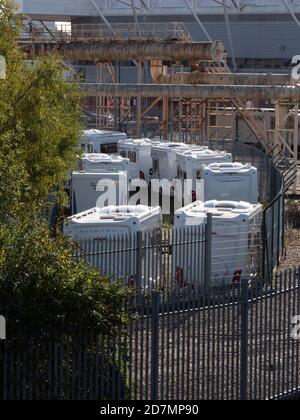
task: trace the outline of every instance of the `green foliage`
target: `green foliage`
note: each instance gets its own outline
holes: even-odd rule
[[[0,211],[0,225],[13,223],[17,213],[20,213],[25,210],[24,205],[25,197],[29,197],[29,190],[24,186],[29,185],[26,178],[27,174],[25,169],[21,162],[16,163],[15,157],[15,153],[9,153],[5,156],[0,155],[0,204],[1,202]],[[21,196],[23,201],[20,200]]]
[[[20,325],[34,331],[39,331],[48,327],[63,324],[77,323],[94,327],[109,334],[113,334],[121,330],[126,323],[126,318],[123,314],[126,291],[118,284],[110,284],[108,280],[86,264],[74,261],[71,243],[65,237],[51,238],[48,229],[37,220],[25,217],[19,220],[13,225],[6,225],[0,232],[0,313],[9,319],[18,320]]]
[[[7,79],[0,82],[0,283],[0,314],[12,320],[18,320],[20,325],[36,332],[63,323],[79,323],[98,328],[103,332],[114,334],[127,322],[123,306],[125,291],[120,285],[110,285],[108,280],[93,269],[82,262],[75,262],[72,253],[72,245],[67,239],[60,236],[54,238],[46,225],[42,222],[49,196],[54,191],[61,191],[68,175],[76,161],[77,147],[82,127],[81,99],[76,86],[66,82],[64,75],[66,68],[57,57],[50,56],[32,63],[25,62],[24,57],[18,47],[18,37],[21,24],[9,0],[0,0],[0,54],[6,58],[7,66]],[[112,316],[115,307],[117,316]]]
[[[54,56],[49,56],[31,63],[24,63],[24,58],[18,47],[17,41],[21,23],[15,16],[8,0],[0,0],[0,7],[3,11],[0,15],[0,54],[6,58],[7,64],[7,79],[0,82],[0,156],[15,152],[15,164],[22,166],[27,175],[23,177],[24,185],[23,190],[27,192],[26,196],[21,196],[19,200],[26,200],[37,205],[47,201],[49,193],[64,183],[70,169],[72,169],[76,161],[77,147],[82,127],[82,114],[79,91],[74,84],[67,83],[64,77],[67,68]]]

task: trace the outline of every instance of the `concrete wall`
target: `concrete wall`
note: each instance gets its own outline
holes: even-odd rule
[[[28,14],[50,16],[98,16],[97,10],[89,0],[23,0],[23,11]],[[188,9],[183,0],[143,0],[151,10],[151,14],[158,16],[166,15],[164,16],[174,15],[181,16],[188,13]],[[286,8],[281,0],[240,0],[243,14],[250,13],[270,13],[287,14]],[[96,0],[107,16],[120,15],[132,15],[132,11],[130,5],[128,1],[129,6],[124,2],[116,0]],[[223,6],[212,0],[191,0],[195,10],[201,15],[210,14],[216,14],[223,15]],[[293,0],[296,13],[300,13],[300,0]],[[229,13],[235,16],[235,11],[229,8]]]
[[[269,58],[290,59],[295,55],[300,54],[300,45],[299,41],[300,35],[300,30],[294,22],[269,22],[271,21],[257,22],[234,22],[231,24],[235,53],[237,57],[246,58]],[[206,28],[212,38],[223,42],[230,56],[230,49],[224,21],[217,23],[205,23]],[[187,27],[195,40],[203,40],[204,37],[201,30],[197,24],[189,23]]]

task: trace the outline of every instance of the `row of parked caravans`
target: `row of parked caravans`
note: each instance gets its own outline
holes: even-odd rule
[[[127,185],[128,181],[137,178],[148,180],[164,177],[168,179],[204,179],[206,202],[194,202],[176,212],[174,222],[174,233],[187,226],[204,226],[207,221],[207,214],[211,212],[213,220],[212,277],[213,284],[229,283],[243,276],[250,276],[251,270],[256,271],[258,262],[253,260],[257,239],[257,231],[261,221],[262,206],[258,204],[257,170],[253,167],[232,162],[232,155],[222,152],[214,152],[206,148],[191,147],[185,144],[152,142],[146,139],[134,140],[124,138],[118,141],[117,150],[121,156],[109,156],[101,154],[86,154],[81,159],[80,170],[72,176],[73,200],[80,209],[77,214],[67,220],[65,224],[65,233],[76,240],[100,240],[112,238],[116,235],[140,232],[156,233],[157,229],[162,227],[162,216],[160,207],[127,206],[127,190],[118,206],[111,206],[103,208],[95,208],[95,197],[99,195],[95,187],[100,176],[118,177],[120,184]],[[172,273],[180,283],[199,284],[201,258],[197,255],[200,249],[198,242],[187,245],[176,245],[176,252],[172,252]],[[100,268],[106,274],[120,278],[136,278],[136,251],[132,250],[123,252],[121,261],[114,258],[101,259]],[[147,256],[143,255],[143,265],[156,266],[147,260]],[[157,274],[147,272],[151,278],[157,278]],[[99,265],[99,259],[92,264]],[[102,152],[95,147],[93,151]],[[93,190],[94,196],[90,198]]]
[[[212,248],[212,285],[229,284],[244,277],[248,278],[257,271],[259,261],[255,261],[257,249],[257,231],[261,218],[262,206],[241,202],[232,202],[210,201],[205,203],[201,202],[196,202],[177,211],[175,215],[174,227],[175,243],[168,264],[171,268],[171,277],[181,284],[200,285],[203,280],[203,249],[196,238],[191,238],[191,234],[197,235],[199,231],[197,227],[204,227],[207,222],[207,213],[212,214],[213,243]],[[160,207],[152,208],[141,206],[111,206],[104,208],[95,208],[72,217],[67,220],[64,227],[65,233],[74,240],[81,241],[81,251],[84,247],[85,240],[96,240],[103,248],[102,258],[98,258],[97,253],[86,253],[93,256],[90,262],[98,267],[103,273],[115,278],[135,279],[137,275],[137,258],[142,258],[140,274],[143,281],[143,286],[149,285],[149,279],[156,279],[160,276],[157,270],[160,265],[159,260],[162,256],[157,253],[146,251],[139,255],[136,246],[120,245],[119,238],[116,243],[113,238],[127,237],[127,239],[138,232],[146,232],[150,235],[156,236],[157,230],[162,228],[162,216]],[[189,226],[189,239],[187,244],[183,231]],[[117,242],[123,251],[116,253],[114,247]],[[88,241],[85,246],[91,246]]]
[[[232,155],[228,153],[210,150],[206,147],[199,147],[178,143],[170,143],[151,141],[147,139],[132,140],[121,137],[121,133],[111,138],[110,150],[117,150],[119,155],[96,153],[83,154],[80,160],[79,171],[72,173],[72,214],[79,213],[95,206],[101,194],[98,187],[99,181],[109,179],[113,181],[116,187],[115,204],[125,206],[128,202],[128,185],[135,179],[144,180],[150,184],[154,179],[180,180],[187,190],[187,195],[192,203],[200,198],[204,201],[214,200],[212,199],[245,201],[254,204],[258,203],[258,192],[257,169],[249,165],[244,165],[237,163],[232,163]],[[99,131],[93,147],[92,145],[92,136],[85,135],[91,150],[102,151]],[[103,139],[106,150],[108,147],[108,139],[106,134]],[[189,179],[192,184],[185,184]],[[95,134],[95,129],[90,131]],[[202,179],[202,184],[197,183]],[[200,193],[197,186],[200,185]]]

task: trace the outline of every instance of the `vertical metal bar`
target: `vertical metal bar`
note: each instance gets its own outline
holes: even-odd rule
[[[206,388],[207,395],[205,399],[210,400],[210,390],[211,386],[210,382],[211,362],[211,341],[210,343],[211,329],[214,329],[213,328],[211,320],[212,319],[211,314],[211,310],[213,310],[213,308],[211,308],[211,298],[210,293],[211,289],[209,287],[208,291],[208,295],[204,295],[207,296],[207,312],[208,312],[206,329],[207,333],[207,341],[206,346],[207,358],[206,363],[207,361],[206,370],[206,376],[207,374],[206,381],[207,381]]]
[[[264,317],[264,346],[263,344],[264,350],[264,358],[263,373],[264,371],[263,380],[263,400],[266,400],[267,396],[267,373],[271,354],[268,354],[268,321],[270,324],[272,319],[268,318],[268,314],[269,304],[271,300],[271,295],[270,298],[268,294],[268,290],[267,286],[265,292],[266,296],[265,300]],[[270,285],[272,282],[272,276],[270,279]]]
[[[278,266],[280,262],[281,254],[283,248],[281,248],[281,243],[282,230],[284,230],[284,221],[282,224],[281,219],[281,195],[277,202],[278,206],[277,223],[277,266]]]
[[[277,356],[276,334],[278,333],[277,326],[278,303],[278,290],[279,276],[277,273],[275,276],[275,283],[273,288],[274,294],[274,312],[273,316],[274,320],[273,331],[273,371],[272,380],[273,384],[272,389],[273,396],[277,395],[276,394],[276,377],[277,357]]]
[[[204,292],[205,296],[207,296],[209,288],[211,284],[212,268],[212,214],[208,212],[207,217],[207,222],[205,230],[205,241],[206,245],[205,250],[205,260],[204,281]]]
[[[136,137],[139,138],[141,137],[141,133],[142,115],[142,97],[139,93],[136,99],[137,101],[137,106],[136,125]],[[142,82],[143,67],[143,63],[142,61],[138,61],[137,64],[137,84],[141,84]]]
[[[217,346],[216,350],[217,354],[216,373],[217,378],[216,383],[216,399],[219,400],[220,398],[220,381],[223,373],[221,369],[220,368],[220,363],[221,341],[221,337],[223,340],[223,336],[221,334],[221,323],[222,319],[221,314],[221,302],[222,298],[221,293],[221,287],[222,286],[218,285],[216,294],[217,298],[217,336],[216,334]]]
[[[226,397],[228,401],[230,398],[230,371],[231,373],[230,366],[230,320],[232,320],[232,318],[230,312],[230,301],[231,303],[230,289],[228,286],[226,289],[227,294],[226,292],[227,314],[227,324],[226,331],[227,343],[226,347],[227,351],[226,363],[227,361],[226,378]]]
[[[120,97],[116,96],[114,98],[114,125],[115,131],[118,131],[120,128],[121,117],[120,112],[120,101],[122,100]],[[121,82],[120,77],[120,63],[119,61],[115,61],[114,63],[115,79],[115,83],[119,83]]]
[[[277,346],[278,352],[278,361],[277,365],[278,369],[277,384],[277,388],[276,393],[273,394],[275,395],[279,395],[280,393],[281,386],[281,382],[282,356],[281,346],[282,340],[282,321],[283,323],[282,316],[282,297],[283,293],[282,291],[283,279],[283,275],[281,272],[280,274],[279,289],[278,294],[279,292],[279,296],[278,317],[278,342]]]
[[[161,364],[160,373],[159,378],[160,376],[161,384],[160,388],[161,390],[161,394],[160,399],[164,401],[165,399],[164,391],[165,389],[165,372],[164,368],[165,348],[165,337],[166,321],[165,317],[166,307],[166,301],[165,292],[163,292],[162,297],[162,303],[161,308],[162,306],[161,325],[161,347],[160,345],[161,351],[161,358],[160,356]]]
[[[141,276],[142,278],[142,231],[141,233],[140,231],[136,233],[136,289],[137,295],[141,293],[142,281]]]
[[[154,401],[158,400],[158,385],[159,365],[158,361],[159,353],[159,305],[160,295],[156,292],[152,292],[152,298],[151,329],[151,400]]]
[[[280,390],[280,394],[284,395],[285,391],[289,391],[286,387],[286,377],[288,373],[287,374],[286,367],[287,361],[289,357],[286,350],[287,340],[287,330],[288,328],[287,323],[290,324],[290,319],[287,319],[287,299],[289,295],[288,286],[287,286],[288,278],[288,274],[287,270],[284,274],[284,279],[283,302],[283,312],[282,345],[282,356],[283,354],[282,361],[282,386]],[[288,341],[289,339],[291,337],[288,337]]]
[[[226,391],[225,387],[226,369],[226,353],[225,349],[226,337],[226,308],[227,304],[226,297],[227,299],[226,292],[225,283],[223,283],[221,291],[222,301],[222,336],[221,334],[222,340],[222,349],[221,353],[222,357],[221,369],[222,375],[221,382],[221,386],[220,399],[223,400],[225,399],[225,395]]]
[[[274,223],[275,216],[274,212],[276,203],[276,201],[272,206],[271,210],[272,212],[271,232],[271,260],[270,275],[268,279],[268,283],[270,280],[271,274],[273,271],[276,265],[275,263],[274,265],[274,259],[275,255],[274,248],[274,236],[276,228],[275,224]]]
[[[192,389],[191,398],[194,402],[195,398],[195,384],[196,364],[196,306],[199,310],[197,303],[198,303],[196,297],[196,291],[194,288],[193,292],[192,313]]]
[[[300,313],[300,269],[298,266],[297,273],[297,292],[298,296],[297,303],[297,311],[295,314],[295,315],[299,315]],[[299,354],[300,340],[297,340],[296,343],[296,372],[299,372],[299,361],[300,359]],[[299,387],[299,376],[297,373],[296,378],[295,388],[298,389]]]
[[[151,328],[150,321],[150,317],[151,319],[150,313],[151,307],[151,303],[147,301],[146,306],[146,312],[145,310],[146,316],[146,360],[147,362],[145,380],[145,398],[147,401],[150,397],[149,396],[149,370],[148,366],[150,365],[150,333],[151,335],[150,326]]]
[[[145,299],[143,295],[141,298],[141,317],[140,324],[141,328],[140,332],[141,338],[141,348],[140,353],[141,351],[140,362],[140,389],[139,396],[141,400],[143,400],[143,396],[144,378],[144,363],[147,370],[147,360],[145,364],[144,359],[144,330],[145,328],[144,323],[145,303]]]
[[[291,331],[291,325],[292,313],[291,309],[292,297],[292,293],[295,293],[292,289],[292,272],[293,271],[289,270],[288,275],[288,308],[287,325],[285,325],[285,330],[287,330],[287,384],[287,391],[289,391],[293,389],[292,377],[292,373],[290,369],[291,363]]]
[[[262,230],[263,247],[262,252],[262,278],[265,279],[266,279],[266,265],[268,258],[266,260],[267,246],[267,240],[268,242],[266,223],[266,218],[267,212],[265,209],[263,213]]]
[[[295,386],[295,373],[298,377],[298,372],[295,371],[295,341],[297,340],[292,339],[291,350],[291,389],[296,389]],[[290,319],[296,315],[296,286],[296,270],[295,267],[292,273],[292,295],[291,300],[292,305]],[[289,337],[291,338],[290,334]]]
[[[216,312],[217,308],[216,301],[215,296],[216,298],[217,289],[214,289],[213,295],[212,298],[212,346],[211,355],[212,353],[211,370],[211,399],[214,400],[215,398],[215,359],[216,353],[215,349],[216,341],[216,334],[217,324],[218,320],[216,316]],[[219,374],[219,372],[216,373]]]
[[[263,331],[264,315],[263,310],[263,306],[265,298],[263,295],[263,287],[261,284],[260,290],[259,303],[260,301],[259,308],[259,329],[256,334],[259,334],[259,358],[258,356],[259,362],[259,387],[258,385],[259,392],[258,399],[261,400],[262,398],[262,387],[263,367],[263,338],[264,340]],[[269,282],[269,277],[268,280]]]
[[[271,280],[270,287],[270,295],[269,299],[270,301],[268,318],[269,320],[269,342],[268,351],[269,367],[268,372],[269,370],[268,377],[268,393],[267,397],[270,401],[272,394],[271,395],[272,386],[272,369],[274,369],[275,361],[273,358],[272,345],[272,336],[275,332],[273,329],[274,325],[273,302],[273,298],[274,277],[273,275]]]

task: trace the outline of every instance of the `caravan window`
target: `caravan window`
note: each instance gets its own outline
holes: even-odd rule
[[[120,154],[121,157],[126,158],[127,158],[127,154],[126,151],[121,151]]]
[[[131,162],[132,158],[132,154],[130,150],[128,153],[128,158]]]
[[[101,153],[110,154],[114,154],[118,152],[118,147],[117,143],[113,143],[111,144],[102,144],[101,147]]]

